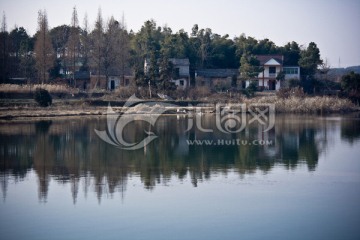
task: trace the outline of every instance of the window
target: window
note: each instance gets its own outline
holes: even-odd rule
[[[184,86],[184,80],[180,80],[179,82],[180,86]]]
[[[298,68],[296,67],[288,67],[283,69],[284,73],[290,75],[295,75],[293,74],[297,75],[298,73]]]
[[[125,79],[125,86],[128,86],[129,84],[129,79]]]
[[[269,74],[275,74],[276,72],[276,67],[269,67]]]
[[[175,68],[173,71],[173,78],[175,79],[179,78],[180,74],[180,69],[179,68]]]

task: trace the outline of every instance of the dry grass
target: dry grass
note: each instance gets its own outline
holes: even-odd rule
[[[343,99],[336,97],[330,97],[326,96],[318,97],[297,97],[293,96],[288,98],[281,98],[274,96],[270,97],[264,97],[248,99],[242,99],[243,102],[249,104],[256,103],[271,104],[275,104],[276,112],[299,113],[321,113],[344,112],[353,111],[357,110],[356,106],[348,99]]]
[[[7,84],[0,84],[0,92],[7,93],[30,93],[34,92],[36,88],[41,88],[45,89],[51,93],[56,94],[61,94],[59,93],[68,94],[72,94],[77,93],[80,91],[77,89],[71,88],[67,86],[63,85],[47,84],[39,84],[27,85]]]
[[[116,96],[122,99],[126,99],[130,97],[137,92],[137,88],[135,87],[120,87],[116,89],[114,93]]]
[[[234,94],[212,94],[207,87],[201,87],[194,89],[190,89],[186,91],[178,92],[184,94],[184,99],[189,100],[201,100],[205,102],[212,103],[222,102],[225,103],[242,103],[253,104],[251,103],[275,104],[275,108],[277,112],[297,113],[321,113],[346,112],[359,110],[360,109],[349,100],[332,96],[312,97],[306,96],[299,91],[297,95],[292,92],[283,96],[260,96],[252,98],[248,98]],[[25,85],[7,84],[0,84],[0,93],[10,93],[19,94],[33,93],[37,87],[43,88],[54,94],[75,94],[79,92],[79,90],[62,85],[46,84]],[[148,93],[145,88],[141,89],[131,88],[119,88],[110,95],[108,96],[118,99],[126,99],[135,92],[141,97],[147,97]],[[63,101],[58,102],[57,105],[62,105],[66,108],[80,105],[80,109],[84,107],[85,103],[74,102],[73,104],[69,104],[67,99]],[[182,99],[178,96],[179,99]]]

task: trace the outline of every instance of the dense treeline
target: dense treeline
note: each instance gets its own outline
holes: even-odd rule
[[[190,33],[182,29],[174,33],[171,28],[167,26],[159,27],[154,20],[146,21],[138,32],[128,31],[126,27],[124,19],[117,21],[113,16],[105,22],[99,9],[94,28],[90,30],[87,16],[84,17],[83,24],[79,24],[76,8],[74,8],[70,25],[60,25],[49,30],[46,11],[39,11],[38,24],[38,30],[34,36],[30,36],[23,27],[16,26],[8,33],[4,14],[0,36],[0,72],[1,82],[5,82],[12,78],[25,78],[33,82],[48,82],[59,77],[70,79],[76,84],[75,71],[89,71],[93,74],[109,76],[114,71],[123,76],[130,71],[135,74],[138,86],[150,83],[157,88],[166,87],[167,82],[173,73],[169,58],[188,58],[190,62],[190,74],[193,80],[195,70],[206,68],[224,68],[239,69],[244,76],[251,76],[247,74],[252,65],[257,65],[253,55],[264,54],[282,54],[284,58],[284,65],[300,65],[304,80],[313,77],[318,67],[322,62],[319,49],[316,44],[312,42],[307,46],[302,46],[294,41],[288,43],[284,46],[278,46],[269,39],[258,40],[243,34],[232,39],[227,35],[220,35],[212,32],[211,28],[202,28],[195,23]],[[148,65],[148,71],[144,73],[144,62],[146,58]]]

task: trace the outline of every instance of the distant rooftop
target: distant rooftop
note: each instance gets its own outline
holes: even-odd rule
[[[173,65],[182,66],[189,66],[190,64],[189,59],[187,58],[179,59],[181,58],[170,58],[169,61],[171,61]]]

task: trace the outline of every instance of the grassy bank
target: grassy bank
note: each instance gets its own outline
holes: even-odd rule
[[[105,115],[107,110],[108,101],[104,100],[96,100],[96,104],[93,105],[91,100],[75,100],[71,101],[67,100],[56,100],[53,105],[45,108],[36,106],[36,104],[30,99],[28,104],[21,102],[21,104],[14,100],[13,104],[8,102],[7,104],[0,104],[0,119],[26,118],[31,117],[45,117],[68,116],[99,115]],[[230,104],[236,103],[257,104],[275,104],[275,111],[281,113],[317,114],[338,113],[342,113],[356,111],[360,109],[348,100],[335,97],[307,97],[301,98],[297,97],[281,98],[274,96],[262,96],[264,97],[244,98],[238,98],[237,101],[232,100]],[[183,101],[179,102],[174,101],[170,102],[175,106],[170,109],[172,113],[176,113],[177,109],[191,109],[193,108],[188,108],[189,104],[202,108],[204,112],[215,112],[215,104],[213,103],[203,101],[202,104],[189,101]],[[112,101],[110,105],[112,106],[115,111],[123,111],[122,105],[124,104],[124,100],[120,100],[118,101]],[[136,113],[136,108],[135,106],[133,113]],[[158,101],[154,99],[153,101]]]
[[[45,89],[50,92],[48,93],[55,94],[73,94],[78,93],[79,89],[71,88],[65,85],[43,84],[20,85],[14,84],[0,84],[0,93],[8,93],[23,94],[32,93],[37,88],[41,88]]]
[[[109,104],[118,111],[123,111],[122,107],[130,96],[134,93],[134,89],[121,89],[111,92],[103,92],[103,95],[96,97],[93,93],[81,92],[77,89],[62,85],[53,85],[49,84],[35,85],[0,84],[0,96],[2,93],[5,97],[0,98],[0,119],[10,119],[14,118],[67,116],[90,115],[104,115]],[[165,101],[158,98],[146,99],[145,89],[143,95],[136,91],[138,97],[143,98],[144,102],[148,101],[157,102],[165,102],[174,106],[170,113],[176,113],[178,109],[186,109],[187,112],[192,110],[187,106],[197,106],[208,112],[215,112],[215,103],[235,104],[237,103],[256,104],[275,104],[275,111],[281,113],[320,114],[359,111],[359,107],[353,104],[350,100],[333,96],[306,96],[300,88],[295,91],[287,91],[286,94],[282,94],[271,92],[260,92],[256,93],[255,97],[248,98],[240,93],[211,93],[200,88],[198,89],[194,88],[189,90],[186,94],[176,97],[177,100]],[[38,106],[33,99],[33,93],[38,86],[49,91],[54,98],[53,103],[50,107],[43,108]],[[17,99],[16,94],[22,95]]]
[[[349,100],[336,97],[321,96],[311,97],[296,97],[282,98],[275,96],[270,96],[268,97],[259,97],[247,99],[243,99],[243,102],[249,104],[275,104],[275,108],[276,112],[289,113],[339,113],[346,112],[357,111],[360,109]]]

